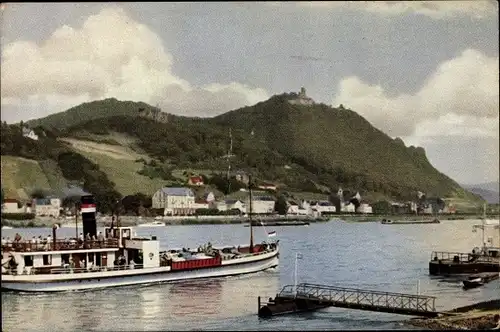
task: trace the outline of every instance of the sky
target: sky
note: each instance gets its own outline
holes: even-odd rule
[[[463,185],[499,181],[499,49],[498,2],[478,1],[280,2],[192,2],[168,3],[2,3],[1,9],[1,119],[9,123],[47,116],[88,101],[114,97],[121,100],[143,101],[159,107],[166,112],[183,115],[209,117],[265,100],[275,94],[297,91],[303,86],[314,100],[334,106],[341,104],[358,113],[389,136],[402,138],[405,144],[424,147],[429,160],[439,170]]]

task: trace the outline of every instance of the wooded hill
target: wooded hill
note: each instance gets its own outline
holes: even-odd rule
[[[358,190],[363,197],[388,197],[401,200],[414,199],[417,191],[426,192],[428,196],[455,197],[477,202],[481,198],[466,191],[450,178],[436,170],[429,162],[422,148],[406,147],[401,139],[392,139],[353,111],[342,107],[334,108],[321,104],[310,106],[293,105],[287,102],[293,94],[281,94],[261,103],[229,112],[213,118],[193,118],[169,115],[160,122],[152,119],[161,111],[147,104],[109,99],[82,104],[69,110],[26,123],[40,133],[45,132],[38,142],[22,137],[19,127],[2,125],[2,155],[13,155],[42,161],[48,159],[55,161],[66,179],[73,180],[80,175],[75,169],[81,170],[87,179],[86,190],[95,192],[101,185],[103,194],[115,196],[120,194],[107,174],[101,170],[106,165],[97,165],[81,155],[80,151],[60,140],[71,138],[83,139],[115,145],[125,145],[147,156],[141,173],[158,182],[158,186],[179,181],[178,173],[188,169],[207,170],[205,175],[226,173],[230,129],[233,141],[232,169],[249,172],[259,181],[268,181],[279,185],[281,189],[292,192],[303,191],[329,194],[330,189],[336,192],[339,187],[354,193]],[[130,138],[133,144],[109,140],[114,132]]]

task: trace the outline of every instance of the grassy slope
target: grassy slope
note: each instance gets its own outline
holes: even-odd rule
[[[71,143],[74,150],[98,165],[103,172],[107,175],[110,180],[114,182],[118,191],[124,195],[135,194],[133,193],[141,192],[145,194],[152,195],[158,188],[162,186],[164,181],[160,179],[152,179],[136,173],[143,168],[143,163],[134,161],[140,158],[149,159],[147,156],[138,153],[128,146],[115,145],[104,143],[97,143],[98,138],[91,140],[69,139],[66,138],[61,140]],[[113,136],[116,142],[124,143],[127,145],[134,143],[130,140],[127,140],[123,137]]]
[[[27,159],[19,157],[7,156],[1,155],[1,177],[2,187],[4,188],[6,197],[9,198],[27,199],[32,190],[37,189],[51,189],[48,179],[37,161]]]

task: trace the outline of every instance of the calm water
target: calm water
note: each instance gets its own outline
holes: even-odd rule
[[[267,231],[276,230],[281,243],[280,268],[247,276],[139,287],[135,286],[94,291],[47,294],[2,293],[2,316],[3,330],[71,331],[152,330],[226,330],[387,329],[410,328],[403,323],[409,317],[394,315],[333,308],[306,314],[261,319],[257,318],[257,296],[269,297],[275,295],[284,285],[293,283],[295,252],[301,252],[304,258],[299,261],[299,281],[398,292],[416,293],[418,280],[421,294],[437,296],[436,309],[446,309],[500,297],[500,282],[496,280],[482,288],[463,291],[460,280],[445,280],[428,276],[428,261],[433,250],[454,251],[469,251],[481,242],[480,233],[471,233],[473,221],[445,221],[441,224],[415,225],[382,225],[378,223],[354,223],[332,222],[304,227],[266,227]],[[163,247],[195,247],[206,242],[232,244],[248,243],[248,228],[240,225],[205,225],[201,226],[170,226],[163,228],[137,228],[138,235],[158,235]],[[24,229],[21,234],[28,236],[49,234],[51,229]],[[266,238],[264,228],[254,228],[256,240],[260,242]],[[59,236],[73,236],[74,229],[59,229]],[[13,236],[17,230],[2,230],[2,236]]]

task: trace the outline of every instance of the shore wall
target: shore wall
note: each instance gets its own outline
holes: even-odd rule
[[[457,308],[450,311],[451,312],[462,313],[467,312],[473,310],[489,310],[498,309],[500,313],[500,297],[499,299],[488,301],[482,302],[467,306]]]

